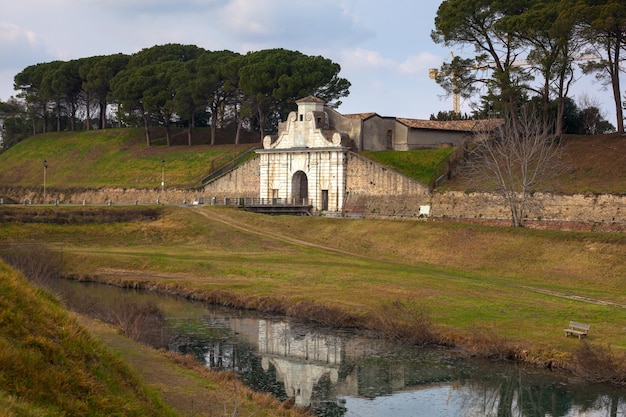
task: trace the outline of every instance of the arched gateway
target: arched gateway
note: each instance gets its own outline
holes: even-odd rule
[[[302,171],[297,171],[292,178],[292,197],[295,203],[304,205],[308,204],[308,179],[306,174]]]
[[[276,137],[266,136],[263,141],[263,149],[256,151],[260,156],[260,199],[282,199],[299,202],[306,198],[314,211],[325,211],[342,212],[345,197],[348,139],[328,126],[329,117],[325,114],[324,101],[311,96],[297,101],[299,111],[290,113],[288,119],[280,125],[279,133]]]

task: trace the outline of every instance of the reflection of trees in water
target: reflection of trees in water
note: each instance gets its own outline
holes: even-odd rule
[[[327,374],[322,375],[313,387],[311,398],[318,415],[329,416],[340,416],[346,413],[345,401],[337,398],[346,395],[357,395],[369,398],[390,394],[409,387],[424,388],[434,384],[454,382],[450,392],[457,398],[462,398],[461,410],[476,415],[511,417],[532,417],[549,415],[559,417],[600,410],[605,417],[626,416],[626,398],[623,393],[606,386],[561,384],[542,372],[491,363],[484,364],[428,350],[412,350],[405,356],[398,354],[399,346],[392,347],[388,357],[372,356],[380,354],[380,349],[371,350],[371,344],[350,344],[348,350],[342,345],[347,339],[330,337],[314,329],[307,334],[307,326],[286,327],[277,335],[280,340],[276,347],[290,346],[292,351],[299,344],[288,341],[312,341],[307,347],[319,342],[320,352],[337,352],[331,362],[339,367],[334,380]],[[246,384],[255,390],[270,393],[282,400],[287,398],[282,378],[270,360],[263,368],[262,358],[255,356],[256,349],[237,337],[222,320],[164,318],[160,311],[154,311],[149,303],[141,309],[127,307],[147,300],[133,292],[109,287],[71,283],[71,289],[66,289],[61,298],[85,314],[97,317],[114,313],[103,313],[105,306],[117,306],[116,316],[130,318],[135,313],[152,311],[155,315],[142,321],[147,325],[149,343],[156,346],[165,346],[182,353],[190,353],[213,369],[229,369],[238,372]],[[306,351],[307,355],[296,354],[295,362],[329,356]],[[59,286],[66,286],[66,280],[58,280]],[[156,295],[152,302],[159,305]]]
[[[540,375],[536,377],[516,367],[501,367],[498,373],[485,373],[481,375],[472,375],[472,380],[462,382],[459,389],[465,391],[463,408],[485,416],[504,417],[542,417],[549,415],[556,417],[561,417],[569,414],[577,397],[572,391],[568,390],[552,381],[548,382],[544,376]]]
[[[331,380],[330,375],[326,374],[320,378],[318,382],[313,388],[311,399],[311,406],[316,415],[327,417],[342,417],[347,411],[344,399],[337,398],[333,389],[333,384]]]
[[[614,391],[612,394],[602,396],[595,402],[602,407],[601,408],[605,409],[609,412],[608,417],[626,416],[626,398]]]

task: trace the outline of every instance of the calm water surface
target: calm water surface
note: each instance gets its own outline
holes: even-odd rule
[[[210,368],[232,370],[238,373],[247,385],[258,391],[269,392],[282,400],[292,397],[299,406],[312,408],[318,416],[397,416],[550,416],[554,417],[577,416],[626,416],[626,393],[610,386],[590,385],[537,369],[467,359],[442,350],[409,348],[363,334],[320,327],[280,317],[233,309],[228,309],[152,293],[127,290],[96,284],[87,284],[61,280],[58,290],[68,306],[97,317],[106,319],[107,309],[126,309],[130,306],[149,302],[157,306],[162,315],[143,330],[142,338],[153,346],[164,347],[176,352],[193,354]]]

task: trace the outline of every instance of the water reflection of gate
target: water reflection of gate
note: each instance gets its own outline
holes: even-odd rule
[[[314,386],[324,375],[329,375],[331,383],[337,383],[339,367],[342,361],[342,346],[340,338],[309,333],[299,333],[293,329],[289,323],[260,320],[258,341],[259,353],[263,356],[262,365],[264,370],[268,371],[271,363],[276,370],[277,376],[284,384],[287,395],[294,398],[296,404],[306,406],[310,405]]]
[[[296,404],[303,406],[312,405],[315,386],[323,381],[330,384],[334,396],[348,396],[372,398],[381,395],[387,395],[410,386],[425,386],[451,380],[451,367],[444,363],[439,366],[428,366],[418,372],[400,364],[372,365],[355,365],[362,359],[390,351],[389,342],[356,336],[342,337],[324,333],[311,331],[287,322],[241,318],[231,318],[222,323],[250,345],[257,346],[262,368],[266,372],[273,368],[277,381],[282,384],[286,395],[294,398]],[[240,355],[236,346],[226,343],[215,343],[206,355],[207,365],[218,364],[233,369],[240,367]],[[220,349],[221,359],[217,359],[218,353]]]

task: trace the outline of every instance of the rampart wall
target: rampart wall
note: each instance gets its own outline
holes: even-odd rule
[[[420,205],[430,204],[430,193],[427,186],[373,161],[353,153],[349,153],[346,180],[346,200],[344,204],[344,213],[349,214],[374,214],[395,216],[399,215],[408,216],[418,216]]]
[[[348,160],[344,213],[349,216],[378,216],[419,217],[421,206],[430,206],[430,217],[445,218],[490,219],[510,219],[510,214],[500,197],[486,193],[469,193],[453,191],[431,193],[425,185],[356,154],[350,153]],[[163,192],[160,188],[148,189],[116,188],[63,190],[47,189],[46,204],[97,204],[192,204],[203,199],[205,204],[211,204],[214,197],[216,203],[221,204],[225,198],[248,197],[259,198],[259,158],[255,158],[203,188],[197,190],[166,188]],[[626,195],[558,195],[537,193],[533,198],[526,215],[529,220],[554,220],[626,224]],[[4,203],[28,201],[40,205],[43,201],[43,188],[2,187],[0,195]]]

